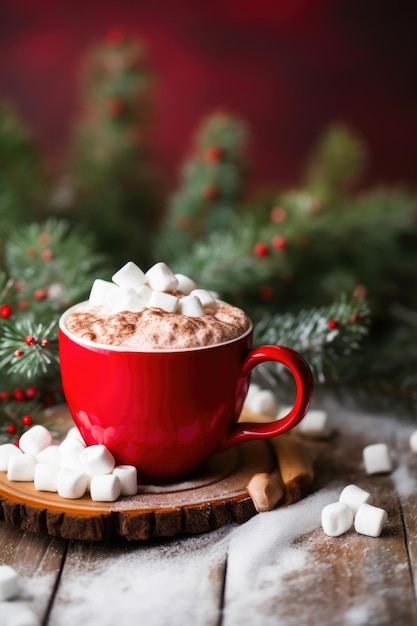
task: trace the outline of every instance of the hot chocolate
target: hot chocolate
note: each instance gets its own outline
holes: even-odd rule
[[[185,277],[177,278],[177,283],[168,283],[172,290],[160,291],[152,288],[152,277],[155,273],[155,265],[150,274],[151,278],[139,286],[132,281],[132,263],[124,267],[130,269],[130,286],[118,276],[123,269],[122,277],[126,278],[127,269],[122,268],[114,277],[121,285],[97,281],[90,295],[90,300],[75,307],[66,318],[65,323],[68,330],[80,338],[101,344],[139,350],[183,349],[207,346],[222,343],[235,339],[245,333],[250,327],[249,318],[241,309],[215,299],[209,292],[198,288],[193,283],[186,283]],[[162,264],[157,264],[160,270],[167,268]]]

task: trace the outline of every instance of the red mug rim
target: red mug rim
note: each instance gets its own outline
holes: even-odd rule
[[[59,329],[71,340],[81,346],[88,348],[123,353],[169,353],[190,352],[201,351],[218,348],[232,344],[245,338],[253,332],[253,324],[248,316],[249,326],[247,330],[237,337],[224,342],[216,343],[204,346],[198,346],[182,348],[153,348],[147,349],[141,348],[137,348],[130,346],[114,346],[93,341],[79,337],[70,331],[65,324],[65,320],[67,316],[84,304],[88,304],[88,300],[76,304],[67,309],[60,317],[59,322]]]

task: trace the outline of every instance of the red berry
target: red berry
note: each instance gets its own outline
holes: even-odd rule
[[[1,392],[0,393],[0,401],[6,401],[9,397],[9,393],[5,391]]]
[[[33,386],[31,386],[26,389],[26,397],[29,398],[33,398],[37,395],[38,391],[37,387]]]
[[[24,390],[19,388],[13,391],[13,398],[17,401],[21,402],[25,400],[26,398],[26,394]]]
[[[36,344],[36,340],[34,336],[30,335],[27,335],[25,338],[25,343],[30,346]]]
[[[50,249],[46,249],[42,251],[41,256],[44,261],[49,261],[53,258],[53,254],[51,250]]]
[[[38,289],[34,291],[34,296],[36,300],[40,301],[44,299],[45,299],[46,295],[47,295],[45,290],[43,289]]]
[[[13,311],[12,310],[11,306],[7,304],[3,304],[0,309],[0,314],[3,319],[5,319],[9,318],[12,314]]]
[[[269,253],[269,247],[266,243],[260,242],[254,246],[253,253],[254,251],[255,256],[260,257],[264,257],[268,255]]]
[[[41,340],[40,339],[40,343],[41,347],[45,348],[49,347],[49,340],[45,338]]]
[[[328,325],[329,328],[332,329],[336,329],[338,325],[338,322],[336,320],[332,319],[333,320],[329,320]]]
[[[287,246],[287,241],[285,237],[277,235],[273,238],[272,243],[274,248],[278,250],[284,250]]]
[[[7,432],[10,434],[15,434],[17,430],[16,426],[13,424],[9,424],[7,427]]]
[[[24,352],[21,350],[17,350],[14,352],[14,356],[17,358],[19,358],[23,356]]]
[[[270,218],[272,222],[277,223],[281,223],[285,221],[286,217],[286,213],[285,209],[279,206],[277,206],[272,209],[270,213]]]
[[[31,416],[29,415],[24,415],[21,421],[24,426],[30,426],[33,424],[33,420]]]
[[[204,151],[204,158],[207,163],[209,163],[213,164],[217,163],[222,159],[223,155],[223,149],[220,147],[215,146],[211,146]]]

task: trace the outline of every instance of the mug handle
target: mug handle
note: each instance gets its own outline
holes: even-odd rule
[[[246,356],[242,368],[242,377],[248,376],[253,368],[266,361],[274,361],[284,364],[292,373],[296,383],[296,396],[294,405],[291,411],[283,418],[272,422],[264,423],[253,423],[249,422],[235,423],[223,441],[220,450],[225,450],[238,443],[256,439],[268,438],[282,434],[297,425],[304,417],[309,407],[314,387],[312,372],[303,357],[291,348],[281,346],[267,345],[253,348]]]

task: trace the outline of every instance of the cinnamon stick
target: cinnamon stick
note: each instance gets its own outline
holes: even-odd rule
[[[294,503],[301,499],[305,493],[312,485],[314,478],[314,471],[311,459],[307,450],[294,434],[283,434],[269,440],[274,450],[285,491],[284,501],[287,505]]]
[[[265,512],[273,510],[278,503],[282,498],[284,494],[284,489],[278,466],[270,473],[264,472],[255,474],[252,478],[247,486],[247,489],[257,511],[260,512]]]

